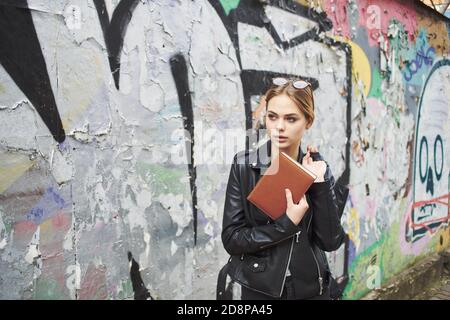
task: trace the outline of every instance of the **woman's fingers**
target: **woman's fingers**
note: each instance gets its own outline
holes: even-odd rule
[[[307,211],[309,207],[305,197],[304,195],[300,200],[298,204],[294,204],[292,199],[292,195],[289,189],[285,189],[288,205],[286,211],[286,213],[289,218],[294,224],[298,225],[301,220]]]
[[[297,205],[308,206],[305,195],[303,195],[301,199],[300,199],[298,203],[294,203],[291,191],[289,189],[285,188],[285,192],[287,201],[288,202],[288,206],[295,204]]]
[[[300,200],[298,206],[301,208],[303,215],[306,213],[309,208],[309,204],[308,204],[305,196],[303,196]]]
[[[313,160],[310,154],[310,152],[309,150],[303,159],[303,162],[307,164],[312,164]]]
[[[303,158],[302,162],[303,164],[307,164],[311,163],[308,161],[312,160],[311,155],[310,157],[310,153],[308,150],[306,154]]]
[[[290,190],[286,188],[285,191],[287,202],[287,206],[290,207],[293,203],[292,194]]]
[[[318,148],[315,146],[308,145],[307,147],[307,151],[309,151],[311,153],[316,153],[318,152]]]
[[[307,201],[305,195],[303,195],[298,204],[300,205],[304,205],[308,206]]]

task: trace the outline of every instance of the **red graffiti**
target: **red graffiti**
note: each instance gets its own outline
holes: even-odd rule
[[[450,193],[434,198],[428,200],[418,201],[413,204],[407,221],[408,225],[412,228],[425,228],[431,234],[436,232],[437,228],[432,229],[428,226],[431,224],[440,222],[442,223],[450,221],[450,213],[445,217],[427,220],[426,222],[418,223],[414,223],[412,220],[412,214],[414,209],[429,205],[438,205],[436,204],[447,206],[447,208],[450,208],[449,200],[450,196]],[[444,201],[446,198],[447,202]]]

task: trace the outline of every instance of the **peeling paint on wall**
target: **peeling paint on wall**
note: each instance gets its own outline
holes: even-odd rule
[[[218,270],[228,260],[220,238],[226,183],[233,154],[246,147],[245,131],[255,129],[261,110],[260,98],[274,76],[300,77],[313,83],[317,117],[312,130],[305,136],[304,143],[317,145],[339,181],[350,185],[350,194],[342,221],[348,236],[341,248],[327,256],[347,299],[356,299],[387,281],[416,259],[449,246],[449,86],[448,61],[450,24],[443,17],[431,16],[409,1],[363,0],[267,1],[233,0],[157,1],[97,0],[75,3],[68,1],[17,0],[0,3],[0,274],[0,299],[213,299]]]

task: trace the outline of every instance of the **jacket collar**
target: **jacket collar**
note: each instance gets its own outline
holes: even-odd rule
[[[260,170],[263,175],[271,163],[271,140],[269,139],[265,143],[258,147],[249,151],[249,164],[251,168]],[[304,155],[301,149],[301,144],[299,150],[297,161],[300,163]]]

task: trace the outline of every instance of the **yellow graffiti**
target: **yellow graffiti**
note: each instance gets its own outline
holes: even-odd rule
[[[440,229],[436,234],[437,242],[436,247],[436,251],[439,252],[443,251],[450,247],[450,225],[448,226]]]
[[[357,210],[354,208],[350,208],[350,212],[347,216],[347,221],[346,221],[348,228],[347,230],[346,230],[349,237],[355,245],[356,249],[358,249],[360,245],[360,241],[359,237],[360,233],[360,227],[359,216]]]
[[[31,160],[30,160],[28,156],[20,154],[0,154],[0,161],[1,165],[0,170],[0,195],[6,190],[20,177],[36,162]]]
[[[55,235],[55,231],[53,227],[53,223],[52,219],[47,219],[40,224],[40,245],[51,243],[52,235],[54,236]]]
[[[296,2],[305,6],[305,7],[309,7],[310,5],[311,0],[297,0],[294,2]],[[311,5],[313,5],[312,3]]]
[[[349,39],[338,36],[334,36],[334,39],[338,41],[344,42],[350,45],[352,52],[352,80],[354,84],[355,95],[356,97],[360,96],[360,87],[363,92],[365,97],[367,97],[370,91],[371,85],[371,68],[370,63],[363,49],[357,44]]]
[[[364,94],[366,98],[369,93],[371,85],[371,69],[369,61],[366,55],[361,47],[355,43],[351,41],[346,41],[350,44],[352,51],[352,70],[353,80],[355,84],[355,95],[359,97],[360,93],[358,84],[360,80],[362,83]]]

